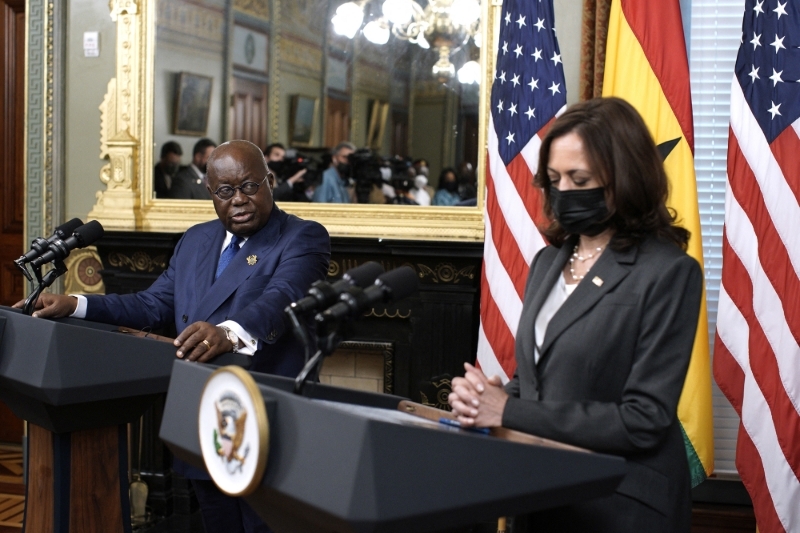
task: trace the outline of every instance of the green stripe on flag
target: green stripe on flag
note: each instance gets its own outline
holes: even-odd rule
[[[692,488],[696,487],[705,480],[707,476],[701,460],[696,452],[693,444],[681,424],[680,426],[685,446],[690,473],[691,483]]]

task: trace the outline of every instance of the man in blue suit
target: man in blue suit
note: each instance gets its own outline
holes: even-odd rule
[[[78,296],[43,294],[39,299],[34,316],[45,317],[73,316],[135,328],[156,327],[175,321],[179,335],[175,340],[177,357],[202,362],[231,351],[253,355],[251,370],[289,376],[297,375],[304,363],[303,348],[286,327],[283,310],[288,304],[301,298],[312,283],[326,276],[330,254],[330,241],[326,230],[317,223],[286,214],[274,205],[271,192],[272,180],[260,148],[246,141],[231,141],[218,147],[208,160],[208,187],[219,219],[191,227],[177,244],[168,268],[147,290],[128,295]],[[270,531],[244,501],[222,495],[205,474],[176,460],[175,470],[191,479],[200,504],[207,533],[260,533]]]

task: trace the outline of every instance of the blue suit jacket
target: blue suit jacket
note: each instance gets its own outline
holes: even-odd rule
[[[147,327],[155,328],[174,321],[179,333],[193,322],[202,321],[217,324],[227,320],[234,320],[259,341],[251,370],[288,376],[295,376],[303,366],[304,358],[302,347],[287,328],[283,311],[286,306],[304,296],[311,283],[326,276],[330,255],[330,241],[326,229],[314,221],[305,221],[274,207],[267,225],[248,239],[219,278],[213,281],[226,232],[220,221],[216,220],[194,226],[187,231],[178,243],[166,271],[145,292],[123,295],[88,296],[86,319],[139,329]],[[246,258],[256,257],[255,265],[250,266]]]

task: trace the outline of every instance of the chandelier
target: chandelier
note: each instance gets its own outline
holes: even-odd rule
[[[381,7],[382,16],[370,20],[363,26],[366,5],[373,0],[352,0],[339,6],[331,22],[336,33],[353,39],[360,28],[366,39],[375,44],[382,45],[387,43],[391,35],[418,45],[424,49],[432,48],[438,52],[439,58],[432,68],[433,74],[442,79],[449,79],[456,75],[455,67],[450,60],[451,54],[465,45],[471,38],[476,46],[480,47],[480,35],[479,28],[481,8],[478,0],[429,0],[424,8],[416,0],[385,0]],[[458,78],[461,83],[479,83],[480,67],[476,61],[468,61],[458,72]]]

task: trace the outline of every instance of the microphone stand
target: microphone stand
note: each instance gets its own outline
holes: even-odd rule
[[[53,268],[47,272],[43,277],[41,273],[41,267],[34,267],[33,270],[39,284],[33,289],[31,293],[25,301],[22,309],[23,313],[30,316],[34,310],[36,302],[43,290],[52,285],[58,277],[59,277],[68,271],[62,259],[53,260]],[[16,264],[27,273],[27,269],[18,263]],[[33,281],[28,273],[27,276],[33,287]]]
[[[293,391],[296,394],[301,395],[305,384],[310,376],[317,376],[324,358],[332,354],[344,338],[338,331],[340,323],[337,321],[333,327],[323,321],[317,321],[315,336],[317,351],[313,356],[309,357],[312,349],[311,338],[304,326],[297,317],[291,304],[285,309],[285,313],[289,317],[295,336],[304,345],[306,364],[296,378]]]

